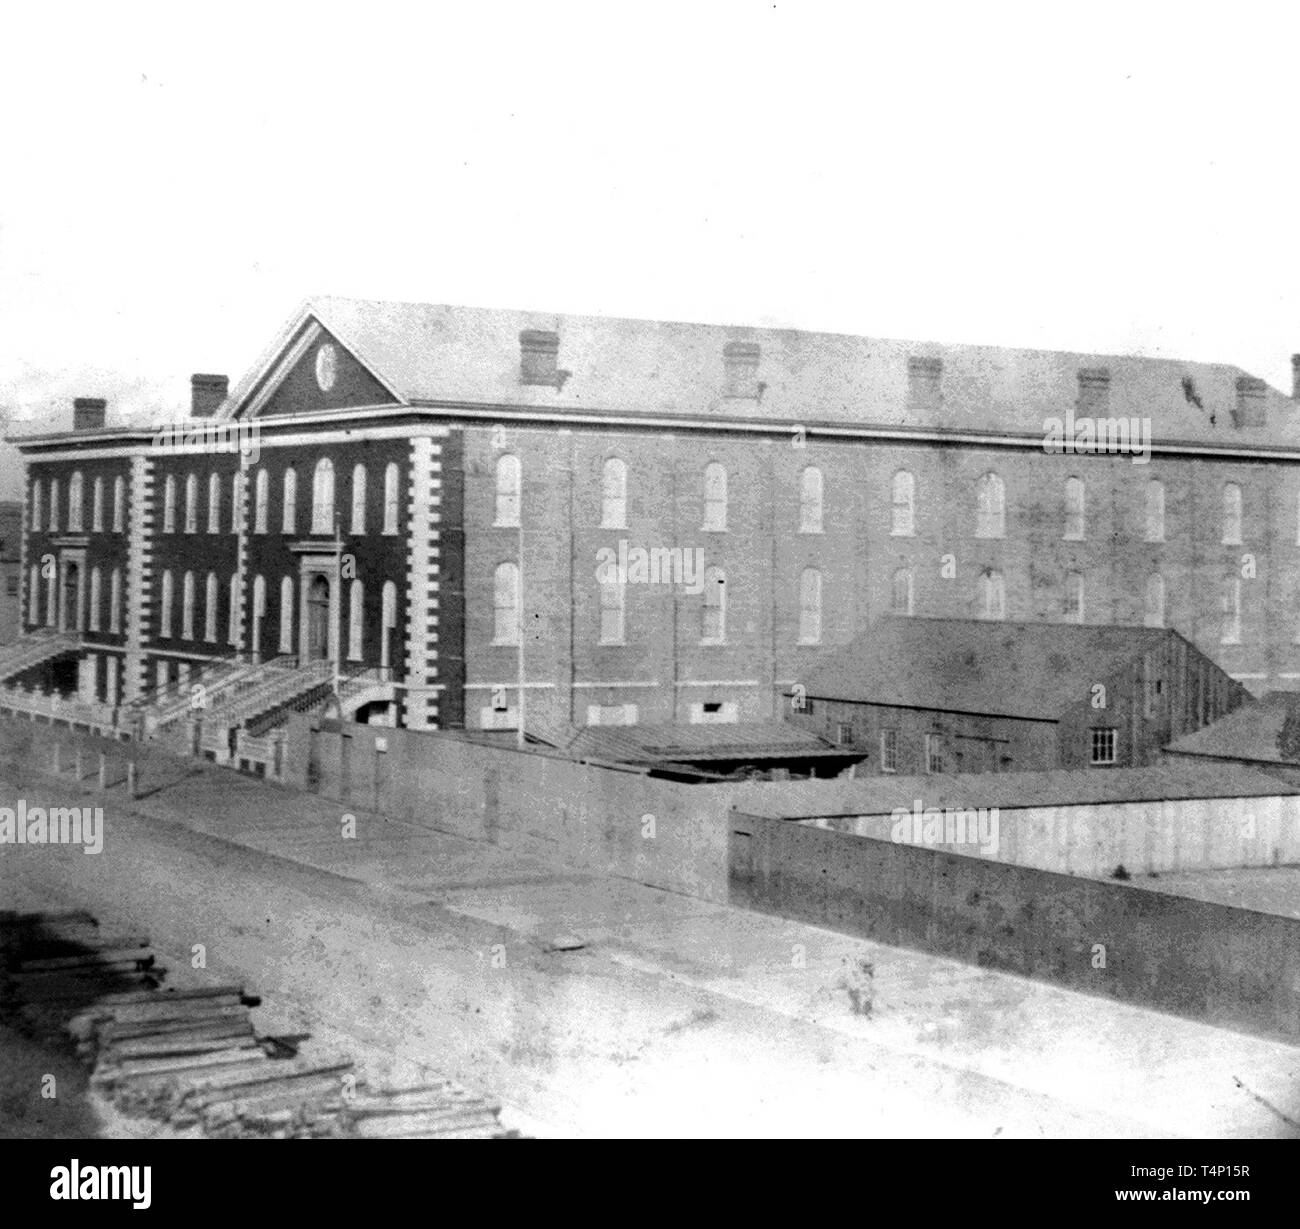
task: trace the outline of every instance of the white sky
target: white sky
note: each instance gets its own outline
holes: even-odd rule
[[[1238,364],[1289,391],[1291,351],[1300,351],[1300,252],[1294,213],[1300,8],[1277,5],[806,3],[504,4],[264,3],[252,5],[9,5],[0,88],[0,402],[18,430],[69,425],[73,395],[108,396],[111,417],[161,418],[186,403],[191,371],[244,372],[303,298],[320,293],[679,319],[775,324],[895,337],[1173,356]],[[16,493],[12,452],[0,462],[0,496]]]

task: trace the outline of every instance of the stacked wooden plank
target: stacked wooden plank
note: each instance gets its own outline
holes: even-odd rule
[[[92,1070],[91,1089],[126,1115],[151,1118],[181,1129],[199,1128],[209,1136],[229,1138],[499,1138],[507,1134],[498,1122],[499,1107],[447,1080],[371,1088],[358,1083],[351,1058],[336,1054],[279,1056],[286,1046],[256,1034],[249,1012],[257,1003],[238,984],[162,989],[163,973],[144,936],[103,935],[90,915],[77,913],[27,915],[0,914],[0,972],[4,1009],[32,1032],[67,1034]]]

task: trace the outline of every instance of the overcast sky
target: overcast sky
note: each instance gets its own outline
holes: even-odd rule
[[[824,329],[880,336],[1171,356],[1236,364],[1289,391],[1291,352],[1300,350],[1296,176],[1298,16],[1281,5],[800,3],[510,4],[133,4],[8,6],[0,94],[5,159],[0,168],[0,401],[18,431],[69,424],[73,395],[108,396],[110,419],[164,417],[186,403],[191,371],[244,372],[303,298],[316,293]],[[6,453],[0,495],[16,493],[16,466]]]

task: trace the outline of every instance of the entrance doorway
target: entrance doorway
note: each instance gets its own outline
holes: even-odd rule
[[[80,631],[79,608],[79,568],[77,563],[69,561],[65,564],[62,600],[62,611],[61,626],[62,630]]]
[[[325,577],[318,574],[312,577],[308,591],[307,650],[309,660],[329,659],[329,630],[330,590],[329,583]]]

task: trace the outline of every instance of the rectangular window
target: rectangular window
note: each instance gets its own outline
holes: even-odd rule
[[[1107,765],[1116,763],[1116,738],[1117,732],[1115,728],[1095,728],[1090,731],[1091,744],[1090,751],[1090,760],[1093,765]]]
[[[927,773],[942,773],[944,769],[944,761],[942,735],[932,733],[925,736],[925,760]]]
[[[897,729],[883,729],[880,733],[880,769],[882,773],[896,773],[898,768],[897,753]]]
[[[855,742],[853,726],[847,723],[839,723],[837,727],[837,741],[839,745],[851,745]]]

